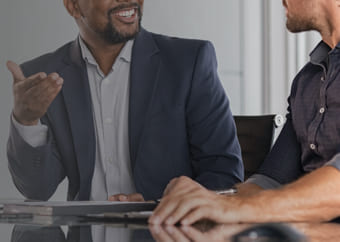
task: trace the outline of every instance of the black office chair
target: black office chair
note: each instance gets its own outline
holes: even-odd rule
[[[266,156],[270,150],[274,139],[275,128],[280,126],[284,123],[282,115],[260,115],[258,116],[234,116],[235,121],[237,129],[237,134],[240,144],[241,148],[244,167],[244,171],[245,179],[254,174],[264,160]]]

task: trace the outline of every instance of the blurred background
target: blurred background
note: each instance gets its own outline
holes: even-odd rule
[[[230,98],[233,114],[252,115],[270,113],[286,114],[287,100],[292,79],[308,59],[309,53],[320,39],[319,35],[313,32],[295,35],[287,32],[285,28],[285,15],[281,0],[145,0],[143,25],[147,30],[173,36],[204,39],[209,40],[214,44],[217,54],[219,66],[219,75],[227,94]],[[65,43],[75,39],[78,33],[77,27],[73,19],[69,16],[64,8],[62,0],[0,0],[0,99],[0,198],[22,198],[12,183],[7,167],[6,148],[10,115],[13,102],[12,93],[12,78],[6,67],[6,60],[12,60],[18,63],[31,59],[47,52],[53,51]],[[52,200],[65,200],[67,183],[63,182]]]

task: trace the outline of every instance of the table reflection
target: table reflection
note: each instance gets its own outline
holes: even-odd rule
[[[121,242],[131,242],[154,241],[149,231],[146,226],[142,229],[138,229],[124,228],[115,226],[105,225],[95,225],[73,226],[69,226],[65,234],[60,226],[51,227],[47,227],[23,225],[15,225],[13,229],[11,241],[14,242],[61,242],[110,242],[114,241]]]
[[[52,226],[46,227],[27,225],[15,225],[12,232],[11,242],[52,242],[107,242],[111,241],[126,242],[140,242],[157,241],[162,242],[179,241],[183,242],[190,241],[194,241],[201,242],[206,241],[210,242],[233,241],[292,241],[308,241],[317,242],[338,241],[340,237],[340,225],[336,223],[322,223],[272,224],[242,224],[214,225],[201,223],[191,227],[169,226],[150,226],[146,224],[142,225],[126,227],[126,225],[112,225],[108,224],[98,225],[68,226],[69,227]],[[255,229],[262,228],[267,225],[277,227],[283,234],[270,233]]]

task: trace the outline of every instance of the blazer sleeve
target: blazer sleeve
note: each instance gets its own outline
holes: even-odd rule
[[[11,123],[9,137],[7,144],[7,149],[8,167],[14,183],[17,188],[26,198],[36,200],[48,200],[54,193],[60,183],[65,177],[65,172],[60,159],[60,155],[54,141],[54,136],[51,129],[48,127],[47,144],[35,148],[28,144],[21,136],[16,128]],[[41,122],[49,127],[49,123],[47,117],[45,116],[41,118]]]
[[[233,186],[236,183],[243,181],[243,166],[241,158],[241,152],[236,133],[236,128],[227,97],[222,86],[217,73],[217,63],[214,48],[210,42],[204,42],[199,49],[196,60],[191,86],[189,97],[186,106],[188,132],[190,147],[191,161],[195,174],[195,180],[210,189],[221,189]]]

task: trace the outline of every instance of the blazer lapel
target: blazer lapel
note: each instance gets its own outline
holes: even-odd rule
[[[79,172],[80,180],[79,196],[78,197],[79,200],[88,200],[90,195],[91,182],[93,174],[95,158],[95,139],[93,119],[92,108],[92,104],[87,74],[86,66],[81,57],[79,43],[77,39],[72,44],[70,48],[70,57],[65,60],[67,65],[60,73],[63,77],[65,81],[62,91],[67,111],[72,134]]]
[[[142,29],[135,40],[133,50],[130,74],[130,89],[129,112],[129,131],[130,155],[132,170],[134,170],[135,164],[138,156],[138,152],[143,136],[143,130],[151,103],[154,91],[157,85],[157,81],[160,64],[160,58],[158,54],[159,50],[151,34],[143,29]]]

